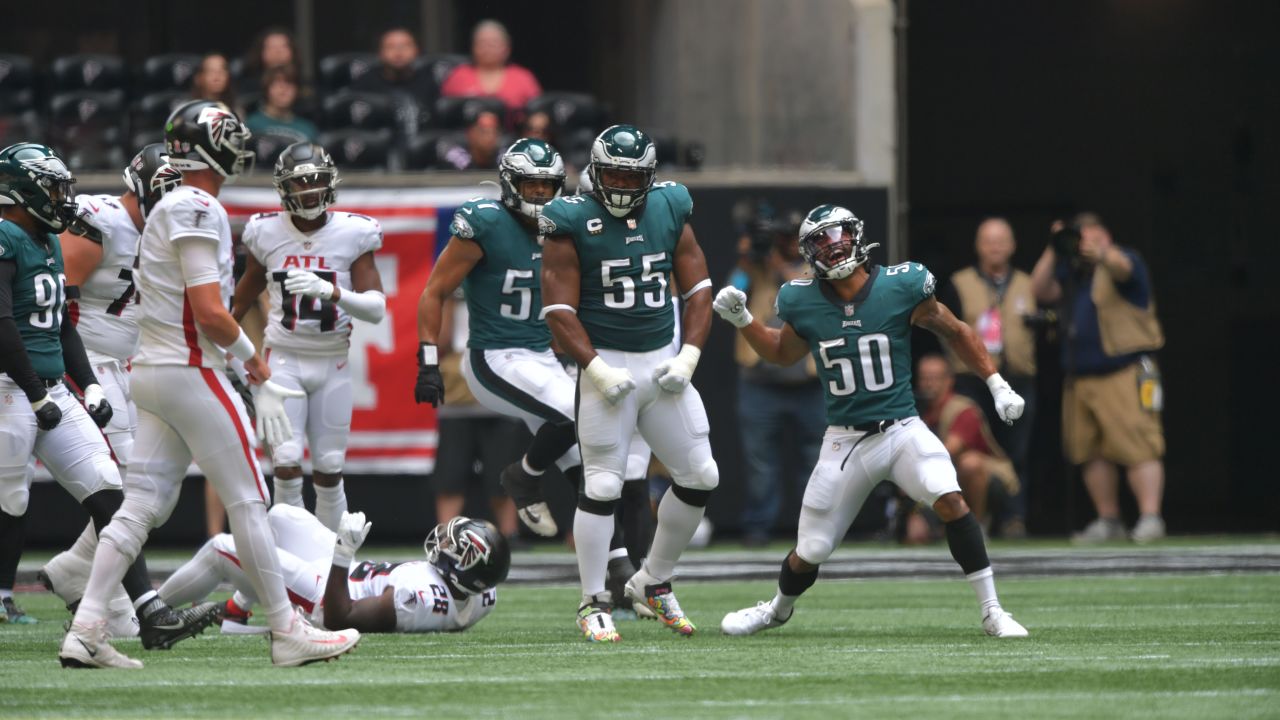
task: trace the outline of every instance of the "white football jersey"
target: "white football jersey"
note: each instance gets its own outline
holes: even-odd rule
[[[247,249],[265,268],[270,305],[269,316],[265,332],[265,344],[270,347],[317,354],[341,354],[347,351],[351,329],[351,317],[332,301],[293,295],[284,291],[284,283],[288,271],[295,269],[307,270],[345,290],[351,290],[351,265],[363,254],[377,251],[382,246],[382,231],[378,222],[371,217],[347,212],[329,212],[326,224],[312,233],[303,233],[296,228],[287,213],[281,211],[255,215],[247,222],[241,239]]]
[[[80,294],[73,311],[77,329],[87,349],[125,362],[136,353],[139,340],[137,301],[133,271],[140,236],[131,217],[118,198],[110,195],[83,195],[76,196],[77,212],[80,220],[98,231],[99,236],[90,239],[101,243],[103,254],[101,262],[79,287]]]
[[[185,185],[165,194],[149,214],[139,245],[139,261],[135,276],[140,299],[139,313],[140,347],[133,360],[134,364],[155,365],[187,365],[220,369],[225,368],[225,352],[203,334],[195,323],[187,297],[175,239],[183,237],[205,237],[216,241],[223,305],[229,304],[233,289],[233,262],[230,223],[226,211],[214,196],[194,187]]]
[[[452,596],[444,579],[436,568],[425,560],[400,563],[357,563],[350,572],[348,581],[349,593],[353,601],[381,595],[388,587],[394,587],[394,604],[396,615],[396,631],[405,633],[461,631],[475,624],[492,611],[496,603],[496,587],[479,594],[457,598]]]

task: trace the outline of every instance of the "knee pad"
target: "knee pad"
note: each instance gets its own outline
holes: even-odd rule
[[[827,560],[834,550],[833,542],[825,538],[799,537],[795,552],[800,559],[811,565],[820,565]]]
[[[155,518],[154,511],[141,505],[132,504],[127,497],[112,520],[99,534],[99,544],[108,543],[112,544],[123,554],[132,561],[141,553],[142,547],[145,543]]]
[[[718,467],[715,461],[711,456],[709,446],[704,446],[704,450],[698,451],[694,454],[704,456],[691,458],[691,470],[688,474],[672,472],[672,480],[675,486],[693,490],[711,491],[718,486],[719,478]]]
[[[27,482],[23,480],[7,480],[0,484],[0,509],[5,513],[14,517],[20,517],[26,514],[29,501],[29,490]]]
[[[690,506],[705,508],[711,494],[711,490],[698,490],[672,484],[671,488],[671,492],[678,499]]]
[[[300,466],[303,454],[303,450],[301,444],[293,440],[289,440],[277,446],[271,447],[271,457],[274,465],[291,466]]]
[[[313,471],[320,473],[332,475],[341,475],[345,461],[345,451],[341,450],[326,450],[313,457]]]
[[[584,468],[584,480],[581,496],[595,501],[615,501],[620,498],[624,482],[622,477],[618,474],[605,471],[592,470]]]
[[[578,505],[578,509],[592,514],[613,517],[618,501],[617,499],[609,500],[595,500],[588,497],[584,494],[579,496]]]

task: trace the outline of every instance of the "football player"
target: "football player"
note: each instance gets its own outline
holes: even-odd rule
[[[403,562],[353,562],[354,556],[372,528],[362,513],[344,513],[335,534],[304,510],[285,505],[275,505],[268,515],[278,543],[277,552],[291,598],[316,624],[326,627],[353,627],[363,633],[412,633],[462,631],[483,619],[496,605],[496,586],[506,578],[511,563],[508,544],[493,524],[460,516],[436,526],[425,541],[426,560]],[[160,596],[173,603],[199,602],[223,582],[230,583],[246,601],[243,607],[235,598],[226,600],[228,616],[247,621],[255,595],[242,569],[233,537],[222,533],[209,540],[193,559],[176,571],[159,590]]]
[[[419,371],[414,400],[438,405],[444,399],[443,380],[439,372],[437,345],[445,301],[460,285],[464,288],[469,318],[468,351],[462,356],[461,371],[471,391],[486,408],[523,420],[535,436],[522,459],[501,471],[501,483],[517,507],[518,517],[534,532],[545,537],[555,536],[558,528],[541,493],[540,478],[554,461],[576,488],[581,488],[582,469],[573,420],[575,384],[555,357],[547,324],[541,319],[541,248],[537,233],[537,220],[544,206],[562,193],[565,176],[563,159],[553,147],[540,140],[524,138],[515,142],[500,159],[501,202],[480,198],[469,201],[457,209],[450,226],[451,237],[433,269],[419,302]],[[634,571],[621,533],[615,533],[610,544],[611,577],[619,588]],[[648,514],[648,507],[642,504],[638,511]],[[648,447],[643,450],[647,466]]]
[[[87,588],[59,654],[65,667],[141,668],[141,664],[109,646],[103,624],[107,598],[146,540],[150,530],[165,521],[175,506],[187,466],[194,460],[223,500],[248,576],[264,605],[271,630],[271,657],[276,665],[292,666],[335,657],[350,650],[360,639],[355,630],[333,633],[315,629],[293,610],[283,582],[266,513],[268,492],[256,460],[243,404],[224,374],[227,353],[243,362],[252,380],[260,384],[255,406],[260,432],[275,445],[292,434],[283,399],[299,394],[270,382],[270,371],[227,309],[232,289],[232,247],[228,216],[215,197],[224,183],[240,175],[252,154],[245,146],[249,134],[236,114],[221,103],[194,99],[176,108],[165,123],[165,141],[170,163],[183,173],[183,185],[167,193],[151,210],[139,244],[136,280],[140,296],[140,347],[133,360],[131,386],[138,409],[138,425],[125,483],[128,488],[123,504],[100,535]]]
[[[316,496],[315,515],[333,531],[347,506],[342,474],[350,430],[353,400],[348,350],[353,318],[377,324],[385,315],[386,301],[373,255],[382,245],[382,229],[375,219],[355,213],[331,211],[340,177],[332,158],[322,146],[302,141],[285,147],[274,166],[273,181],[284,210],[254,215],[246,225],[241,238],[247,250],[245,271],[235,291],[232,315],[240,321],[265,289],[269,292],[269,310],[264,339],[264,360],[271,365],[273,382],[304,394],[285,403],[293,431],[283,442],[271,446],[276,502],[303,508],[302,483],[303,435],[310,450]]]
[[[625,586],[626,596],[646,605],[669,627],[683,636],[696,632],[670,586],[675,564],[694,534],[719,475],[708,440],[709,427],[700,396],[690,382],[710,325],[711,301],[706,263],[688,221],[693,205],[686,187],[672,182],[655,183],[656,149],[650,137],[631,125],[616,125],[605,130],[593,143],[590,166],[593,194],[558,198],[545,206],[538,222],[544,236],[542,282],[545,303],[542,312],[558,345],[582,367],[576,418],[585,482],[575,515],[574,530],[583,597],[578,616],[579,628],[590,641],[615,642],[620,639],[614,626],[604,582],[609,540],[614,528],[614,509],[624,487],[629,440],[637,428],[657,457],[672,473],[674,484],[659,506],[656,531],[646,559]],[[675,324],[670,287],[669,275],[683,292],[682,345],[677,352],[672,342]]]
[[[869,493],[880,481],[890,480],[915,501],[930,505],[944,523],[949,550],[978,596],[985,633],[997,637],[1026,637],[1027,631],[1000,606],[981,527],[961,494],[954,466],[944,445],[917,416],[911,381],[911,332],[913,325],[932,331],[987,382],[1000,418],[1011,424],[1023,414],[1024,402],[999,375],[980,338],[934,297],[935,278],[922,264],[909,262],[887,267],[868,265],[870,250],[879,244],[863,242],[863,222],[846,208],[826,204],[809,211],[799,230],[799,249],[812,268],[813,277],[795,279],[780,287],[776,309],[783,326],[769,329],[746,310],[746,294],[732,286],[720,290],[713,305],[718,314],[739,329],[755,351],[768,362],[787,366],[812,353],[824,388],[828,425],[821,452],[803,496],[796,546],[783,561],[774,600],[725,615],[720,628],[728,635],[747,635],[785,624],[792,616],[796,600],[816,581],[819,567],[841,541]]]
[[[123,177],[127,190],[123,195],[77,195],[76,217],[60,237],[68,286],[79,287],[79,298],[68,303],[68,310],[85,347],[88,359],[113,410],[109,423],[101,430],[122,473],[130,460],[137,413],[129,390],[128,363],[138,346],[137,303],[133,273],[139,239],[147,214],[165,193],[181,184],[181,173],[169,164],[162,142],[145,146],[124,169]],[[54,557],[37,575],[48,589],[61,597],[73,613],[84,591],[97,541],[95,529],[90,524],[69,550]],[[130,634],[130,617],[120,624],[113,613],[112,636]]]
[[[74,179],[59,156],[42,144],[20,143],[0,151],[0,346],[0,394],[0,507],[0,547],[4,551],[1,584],[10,589],[22,547],[22,529],[36,457],[91,515],[91,531],[104,528],[122,503],[121,477],[99,428],[107,426],[114,411],[91,366],[78,331],[65,310],[66,300],[78,297],[79,288],[67,284],[58,234],[74,220],[76,205],[70,192]],[[123,566],[107,597],[114,628],[132,636],[132,607],[113,598],[122,578],[142,620],[141,638],[146,648],[165,648],[205,627],[218,610],[208,605],[176,613],[156,598],[141,557]],[[83,390],[83,407],[63,383],[64,373]],[[103,629],[105,633],[107,610],[104,606]]]

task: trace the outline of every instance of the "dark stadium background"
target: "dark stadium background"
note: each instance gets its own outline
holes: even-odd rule
[[[906,14],[907,83],[905,232],[911,256],[944,277],[971,258],[972,230],[985,214],[1008,216],[1020,241],[1015,263],[1028,270],[1043,247],[1050,220],[1076,210],[1095,209],[1107,219],[1118,242],[1137,248],[1149,260],[1168,345],[1161,355],[1166,387],[1167,487],[1165,513],[1172,533],[1280,529],[1280,475],[1272,463],[1280,395],[1276,382],[1280,296],[1273,274],[1280,260],[1276,215],[1280,205],[1280,95],[1278,91],[1280,4],[1267,2],[1093,0],[1065,3],[911,1]],[[645,125],[646,114],[619,85],[643,76],[644,44],[627,40],[645,28],[621,22],[643,16],[643,3],[380,2],[352,3],[314,1],[314,55],[371,48],[379,31],[395,23],[426,32],[425,48],[465,52],[470,25],[484,16],[503,20],[514,36],[513,60],[534,70],[546,88],[586,91],[613,104],[616,116]],[[186,3],[124,1],[29,4],[0,24],[0,51],[28,54],[43,63],[60,54],[116,47],[132,66],[150,54],[218,50],[239,56],[257,31],[270,24],[293,26],[295,3],[250,2]],[[1041,345],[1042,386],[1033,460],[1034,489],[1029,526],[1036,532],[1062,534],[1080,526],[1091,515],[1084,492],[1059,461],[1056,348]],[[728,327],[718,322],[697,380],[708,402],[723,483],[710,515],[728,533],[735,527],[739,476]],[[729,187],[697,189],[695,225],[719,283],[731,263],[734,235],[728,208],[740,194],[765,195],[782,207],[841,199],[819,188],[776,190]],[[351,503],[379,519],[381,538],[418,536],[433,520],[426,481],[348,482]],[[42,483],[33,494],[31,540],[64,542],[82,527],[80,512],[57,486]],[[160,541],[192,540],[202,534],[198,487],[190,486]],[[873,233],[885,232],[889,204],[879,189],[844,197],[868,214]],[[418,518],[393,508],[421,507]],[[448,23],[423,22],[439,13]]]

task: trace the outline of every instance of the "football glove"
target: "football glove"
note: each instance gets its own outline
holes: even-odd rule
[[[260,439],[272,447],[276,447],[291,439],[293,435],[293,429],[285,408],[285,398],[305,398],[305,392],[284,387],[268,379],[260,385],[255,399],[257,433]]]
[[[682,392],[688,385],[695,370],[701,353],[700,349],[689,344],[684,344],[677,355],[661,363],[654,369],[652,377],[663,390],[674,393]]]
[[[985,380],[992,394],[997,414],[1006,424],[1011,425],[1023,414],[1025,407],[1025,400],[1013,390],[1007,382],[998,373],[994,373]]]
[[[588,365],[584,371],[587,376],[598,390],[611,404],[615,404],[636,388],[635,381],[629,370],[622,368],[615,368],[609,365],[597,355]]]
[[[435,345],[423,342],[418,353],[418,373],[414,391],[414,398],[416,403],[429,403],[434,407],[444,403],[445,395],[444,382],[438,366],[438,351]]]
[[[50,395],[46,391],[46,395],[41,399],[30,404],[36,416],[38,429],[46,431],[51,430],[58,426],[62,418],[62,412],[58,406],[53,401]]]
[[[750,324],[754,318],[746,306],[747,297],[744,292],[733,286],[727,286],[718,292],[713,302],[713,308],[719,316],[733,325],[737,328],[743,328]]]
[[[105,428],[113,415],[113,411],[101,386],[97,384],[91,384],[84,389],[83,397],[86,410],[99,428]]]
[[[366,515],[362,512],[344,512],[337,527],[332,564],[345,568],[349,567],[354,559],[354,555],[359,549],[370,532],[372,524],[366,521]]]
[[[330,299],[334,291],[334,285],[309,271],[296,269],[288,271],[284,285],[286,291],[292,294],[322,299]]]

